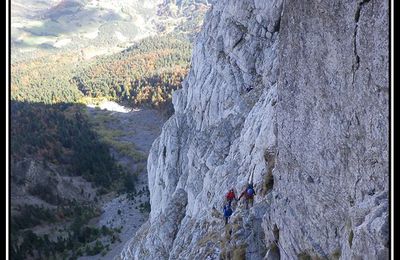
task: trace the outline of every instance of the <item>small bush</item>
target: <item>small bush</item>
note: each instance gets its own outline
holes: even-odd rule
[[[234,249],[233,251],[233,255],[232,259],[235,260],[245,260],[246,258],[246,248],[245,246],[241,246],[239,247]]]

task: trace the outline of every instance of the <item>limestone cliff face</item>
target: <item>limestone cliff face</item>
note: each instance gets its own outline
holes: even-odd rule
[[[220,0],[212,7],[205,19],[205,23],[195,45],[191,69],[182,89],[173,95],[175,113],[165,124],[161,135],[153,144],[148,161],[149,185],[151,196],[151,217],[119,255],[123,259],[291,259],[313,257],[336,259],[384,259],[388,257],[388,88],[388,2],[379,0],[359,1]],[[225,192],[233,186],[239,194],[249,180],[256,185],[255,205],[249,210],[238,204],[228,226],[224,226],[221,213]]]

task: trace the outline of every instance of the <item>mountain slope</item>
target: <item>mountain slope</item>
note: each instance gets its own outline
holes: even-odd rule
[[[148,161],[151,214],[149,220],[123,249],[120,259],[294,259],[327,258],[331,259],[372,258],[382,259],[388,257],[388,65],[388,7],[386,2],[374,1],[351,2],[347,1],[321,1],[317,3],[279,0],[261,1],[242,0],[233,2],[222,0],[213,6],[206,16],[205,23],[196,43],[191,69],[182,90],[175,92],[173,98],[175,113],[166,123],[160,136],[153,144]],[[221,213],[225,192],[233,186],[240,193],[248,182],[254,182],[257,193],[254,206],[248,211],[238,204],[228,226],[224,227]]]
[[[198,32],[204,14],[209,7],[211,1],[185,1],[176,3],[162,0],[152,1],[124,0],[119,1],[103,0],[60,0],[28,1],[14,0],[11,4],[12,15],[11,34],[11,40],[13,55],[13,62],[42,56],[50,53],[67,52],[80,52],[86,59],[94,56],[113,53],[123,50],[139,40],[151,36],[175,32],[193,35]]]

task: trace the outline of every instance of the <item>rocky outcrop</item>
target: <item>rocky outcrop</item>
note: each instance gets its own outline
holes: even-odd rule
[[[10,181],[10,193],[12,200],[11,214],[14,214],[17,210],[16,209],[29,205],[42,206],[46,208],[56,208],[58,206],[75,200],[82,203],[86,203],[93,200],[96,196],[96,191],[92,184],[79,176],[72,176],[65,167],[48,162],[30,158],[27,158],[16,161],[11,159],[11,165],[13,170]]]
[[[191,70],[180,91],[175,92],[173,99],[175,113],[166,123],[159,138],[153,144],[148,161],[151,214],[149,220],[125,247],[121,255],[122,259],[304,259],[311,257],[335,259],[388,259],[388,56],[388,2],[376,1],[327,1],[247,0],[233,1],[221,0],[216,3],[207,14],[204,25],[195,45]],[[225,192],[233,186],[240,193],[247,182],[254,182],[257,194],[254,205],[248,210],[238,204],[228,226],[224,226],[221,214]]]

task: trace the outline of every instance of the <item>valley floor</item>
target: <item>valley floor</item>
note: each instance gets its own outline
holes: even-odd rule
[[[112,140],[118,144],[130,144],[135,152],[143,153],[144,157],[140,159],[128,156],[117,149],[111,151],[119,163],[123,165],[132,172],[136,172],[138,177],[136,185],[136,195],[132,199],[127,198],[126,194],[120,195],[110,194],[103,200],[102,213],[99,217],[93,220],[98,227],[104,225],[108,227],[115,228],[122,227],[119,239],[112,246],[105,256],[100,255],[80,257],[79,260],[88,259],[112,259],[119,253],[126,242],[133,237],[137,229],[148,219],[149,213],[145,205],[149,203],[149,198],[147,172],[146,168],[147,162],[147,157],[152,144],[161,132],[161,128],[166,119],[157,110],[149,109],[132,109],[121,106],[114,102],[107,101],[102,103],[96,108],[93,106],[88,106],[87,110],[90,117],[96,121],[100,118],[106,119],[99,123],[99,127],[111,131],[118,131],[119,135],[110,135]]]

